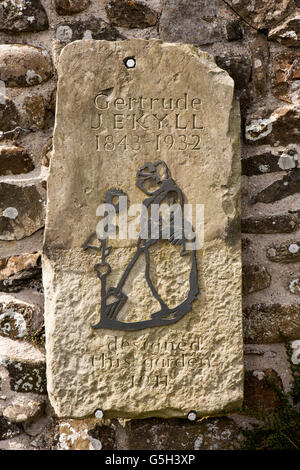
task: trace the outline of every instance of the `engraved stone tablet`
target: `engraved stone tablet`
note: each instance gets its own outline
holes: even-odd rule
[[[241,405],[242,398],[243,360],[241,298],[241,264],[239,220],[240,165],[239,142],[239,111],[233,96],[233,81],[226,72],[218,68],[210,56],[189,45],[169,44],[158,41],[135,40],[116,42],[85,40],[71,43],[64,48],[60,58],[54,150],[48,183],[48,204],[43,262],[44,272],[48,387],[50,400],[59,417],[83,417],[94,413],[96,409],[103,410],[105,417],[185,417],[193,409],[198,416],[215,414]]]

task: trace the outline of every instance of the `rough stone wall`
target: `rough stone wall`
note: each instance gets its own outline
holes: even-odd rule
[[[274,378],[280,386],[288,390],[291,380],[283,346],[280,342],[279,329],[292,341],[295,363],[300,361],[300,169],[299,165],[300,145],[300,0],[293,0],[7,0],[0,3],[0,449],[237,449],[242,428],[250,421],[243,413],[216,418],[206,418],[196,423],[180,420],[149,419],[136,421],[87,419],[57,421],[47,399],[46,391],[43,320],[43,294],[40,259],[47,192],[47,178],[55,111],[56,67],[60,50],[70,41],[87,38],[117,40],[134,37],[147,39],[160,38],[166,41],[192,43],[215,56],[216,62],[234,78],[241,105],[242,121],[243,215],[242,213],[245,365],[245,405],[252,410],[272,411],[277,401],[274,393],[262,379],[266,376]]]

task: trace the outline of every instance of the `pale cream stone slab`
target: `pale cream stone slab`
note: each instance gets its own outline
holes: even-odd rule
[[[242,338],[240,216],[239,206],[240,184],[239,110],[233,94],[233,81],[226,72],[218,68],[211,57],[192,46],[134,39],[120,42],[86,40],[74,42],[65,47],[60,58],[54,150],[48,183],[48,203],[43,261],[43,279],[45,290],[48,389],[51,402],[58,416],[79,418],[90,415],[98,408],[104,410],[104,417],[184,417],[193,409],[201,416],[214,415],[241,405],[243,394],[243,343]],[[95,250],[83,250],[83,245],[101,218],[96,216],[96,210],[110,187],[126,192],[130,204],[142,202],[146,196],[136,185],[136,171],[147,163],[162,160],[168,165],[171,176],[181,190],[186,204],[204,204],[204,246],[196,252],[199,294],[192,304],[192,310],[176,323],[133,331],[91,328],[100,320],[100,281],[93,268],[100,258]],[[151,252],[150,274],[160,294],[172,307],[180,303],[188,291],[190,267],[172,244],[158,242]],[[145,280],[145,260],[141,257],[136,263],[123,288],[128,298],[119,320],[133,322],[148,319],[158,310],[157,302]],[[109,285],[116,286],[136,249],[136,239],[111,242]],[[135,58],[136,66],[130,69],[125,66],[126,58]]]

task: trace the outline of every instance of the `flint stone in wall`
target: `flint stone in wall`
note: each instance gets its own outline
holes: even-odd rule
[[[236,448],[241,435],[238,426],[229,418],[225,417],[223,418],[214,418],[206,419],[201,422],[193,423],[177,419],[169,420],[160,420],[153,418],[145,420],[133,420],[126,423],[125,430],[128,437],[128,450],[167,450],[171,449],[182,450],[228,450]]]
[[[1,1],[0,6],[0,31],[4,31],[9,33],[28,32],[35,32],[45,30],[49,27],[47,15],[44,8],[39,0],[9,0],[7,1]]]
[[[44,49],[32,46],[21,44],[2,44],[0,47],[0,80],[4,81],[7,87],[26,87],[39,84],[49,79],[52,74],[52,66],[49,53]]]
[[[299,262],[300,260],[300,241],[292,240],[291,241],[283,243],[279,245],[275,245],[275,244],[268,248],[266,252],[268,259],[274,262],[288,263]]]
[[[279,389],[283,389],[282,381],[278,374],[273,369],[266,369],[264,370],[253,370],[245,372],[245,381],[244,385],[245,389],[244,402],[244,407],[251,412],[259,412],[270,413],[280,406],[280,402],[277,394],[274,389],[266,380],[271,380]]]
[[[21,432],[21,428],[15,424],[9,421],[2,416],[0,416],[0,440],[4,440],[13,438],[15,436],[19,435]]]
[[[41,260],[40,253],[26,254],[4,258],[0,258],[0,291],[7,292],[17,292],[25,288],[35,288],[42,292],[41,273]]]
[[[5,132],[10,131],[14,129],[19,125],[20,121],[20,119],[18,111],[14,103],[14,102],[7,98],[6,97],[5,102],[0,101],[0,132]],[[13,134],[14,133],[11,133],[4,137],[12,138]]]
[[[47,114],[45,102],[43,96],[39,95],[35,95],[31,96],[27,96],[24,100],[23,107],[28,117],[29,125],[31,127],[39,129],[43,129],[45,127]]]
[[[265,144],[277,145],[300,144],[300,106],[288,106],[275,109],[272,113],[262,109],[260,114],[257,113],[254,117],[248,117],[246,123],[245,136],[247,144],[252,144],[252,143],[264,145]]]
[[[217,65],[224,70],[226,70],[233,79],[235,83],[235,89],[239,91],[246,89],[249,83],[250,78],[251,74],[251,60],[248,55],[234,56],[218,56],[218,54],[215,58]]]
[[[289,12],[295,10],[295,4],[293,0],[227,0],[226,3],[228,3],[237,14],[241,16],[244,20],[256,29],[268,29],[276,24],[283,18],[289,14]]]
[[[56,12],[60,15],[70,15],[74,14],[79,13],[87,9],[90,4],[90,0],[53,0],[53,2]]]
[[[255,304],[245,308],[244,311],[244,339],[245,343],[252,344],[275,343],[283,341],[279,333],[281,332],[290,340],[298,339],[300,336],[300,305],[298,304],[293,305],[269,304]]]
[[[282,180],[277,180],[270,185],[265,188],[252,198],[252,203],[258,203],[260,202],[268,204],[285,198],[292,195],[300,192],[300,169],[296,169],[291,171],[287,174],[283,176]]]
[[[17,340],[24,339],[29,339],[34,337],[34,333],[42,327],[43,323],[43,314],[38,306],[16,299],[10,296],[1,296],[0,301],[0,335],[6,338],[17,339]]]
[[[260,266],[252,264],[243,266],[243,294],[245,295],[262,290],[270,286],[271,282],[271,277],[268,271],[264,266]]]
[[[269,53],[269,47],[267,39],[263,35],[259,35],[254,42],[250,44],[251,53],[252,57],[252,82],[256,92],[259,95],[265,95],[267,90],[268,73]]]
[[[243,31],[244,33],[243,27],[240,21],[238,20],[232,20],[234,21],[229,21],[226,25],[227,40],[230,42],[233,41],[241,40],[243,37]]]
[[[115,425],[111,425],[111,421],[98,422],[100,421],[93,418],[79,420],[69,419],[61,420],[58,425],[58,436],[56,450],[117,450]]]
[[[19,423],[26,423],[28,424],[42,415],[44,408],[45,404],[43,400],[39,400],[27,399],[23,397],[18,397],[18,399],[7,406],[3,411],[3,417],[7,419],[9,422],[18,424]]]
[[[266,234],[285,233],[290,233],[296,231],[299,227],[300,217],[300,213],[291,213],[287,214],[281,214],[268,216],[252,217],[242,219],[242,232],[245,233]]]
[[[48,167],[49,167],[49,165],[52,153],[53,147],[53,141],[51,137],[44,146],[41,153],[41,165]]]
[[[115,26],[130,28],[145,28],[150,26],[154,26],[158,21],[158,14],[152,10],[146,5],[142,3],[136,1],[124,0],[111,0],[106,6],[106,12],[108,16],[111,23]]]
[[[259,175],[291,169],[297,167],[298,157],[296,151],[291,149],[286,152],[282,152],[277,155],[270,152],[261,153],[256,155],[251,156],[242,160],[242,173],[248,176]]]
[[[10,386],[12,391],[24,393],[29,393],[46,394],[46,369],[45,362],[39,362],[11,359],[5,358],[1,360],[0,364],[6,368],[9,374],[10,380]]]
[[[35,168],[33,162],[26,149],[22,147],[12,146],[0,146],[0,175],[13,175],[27,173],[31,171]]]
[[[87,21],[78,21],[70,23],[66,22],[60,24],[56,31],[56,39],[62,43],[66,43],[77,40],[86,39],[108,40],[113,41],[120,37],[120,35],[117,30],[113,26],[98,18],[92,17]]]
[[[272,92],[276,98],[280,99],[289,103],[300,104],[300,90],[299,86],[300,72],[300,53],[295,51],[288,51],[290,52],[285,52],[275,55],[273,62],[272,87]],[[300,16],[299,21],[300,23]]]
[[[279,24],[275,27],[270,30],[268,37],[271,40],[276,40],[285,46],[298,47],[300,43],[300,15],[298,9],[296,12],[291,15],[287,18],[286,18]]]
[[[19,240],[32,234],[44,226],[44,221],[45,209],[43,200],[45,191],[39,185],[23,186],[18,186],[14,184],[1,182],[0,185],[0,240]]]
[[[178,42],[189,43],[199,45],[211,44],[222,40],[224,35],[223,30],[222,18],[220,14],[220,9],[223,5],[217,0],[164,0],[159,29],[161,39],[168,42]]]

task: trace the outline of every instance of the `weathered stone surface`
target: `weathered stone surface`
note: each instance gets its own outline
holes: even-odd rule
[[[12,146],[0,146],[0,175],[13,175],[18,174],[27,173],[31,171],[35,168],[31,158],[28,153],[26,149],[22,147]]]
[[[248,86],[251,74],[251,60],[248,55],[234,56],[218,56],[218,54],[215,58],[217,65],[224,70],[226,70],[233,79],[235,83],[235,89],[240,91],[244,89]]]
[[[289,169],[296,168],[299,158],[296,150],[291,149],[286,152],[282,152],[277,155],[270,152],[260,153],[244,159],[242,161],[242,173],[248,176],[259,175],[267,173],[277,172]]]
[[[274,343],[281,342],[282,340],[280,333],[281,332],[288,338],[292,340],[300,337],[300,305],[262,304],[254,304],[244,309],[244,339],[245,343],[253,344]]]
[[[278,397],[274,389],[270,384],[269,381],[273,383],[277,388],[282,389],[283,387],[281,379],[275,371],[271,369],[267,369],[265,370],[259,370],[247,371],[245,372],[244,405],[250,412],[259,412],[270,413],[274,411],[280,404]]]
[[[254,86],[256,92],[260,95],[265,95],[267,90],[268,69],[269,57],[269,49],[268,42],[264,35],[259,35],[254,42],[250,44],[252,59],[252,82]]]
[[[37,362],[5,358],[1,360],[0,364],[6,368],[9,374],[10,380],[10,385],[12,390],[18,392],[25,393],[29,393],[46,394],[46,368],[44,362]]]
[[[146,5],[135,1],[125,0],[111,0],[106,6],[106,11],[111,23],[115,26],[125,27],[132,28],[145,28],[150,26],[154,26],[158,20],[158,14],[152,10]]]
[[[111,25],[98,18],[92,18],[87,21],[80,21],[72,22],[71,24],[67,23],[62,23],[57,29],[56,33],[56,37],[60,42],[66,43],[77,40],[86,39],[108,40],[113,41],[120,37],[120,35],[113,25]]]
[[[47,366],[49,397],[58,416],[84,417],[101,407],[106,417],[186,416],[192,408],[202,415],[241,405],[242,393],[241,289],[240,236],[235,224],[235,243],[226,243],[227,230],[238,217],[237,206],[240,188],[239,119],[233,95],[233,80],[205,53],[198,54],[192,46],[167,44],[156,41],[131,40],[122,42],[84,41],[70,44],[63,49],[59,64],[59,79],[54,151],[48,182],[49,198],[43,260],[43,279],[46,296]],[[136,172],[143,165],[158,158],[166,162],[174,179],[190,204],[205,203],[205,246],[196,253],[201,294],[193,303],[192,311],[178,322],[137,331],[91,329],[99,320],[100,284],[94,269],[97,256],[91,250],[83,251],[83,243],[96,228],[95,211],[109,188],[120,188],[129,195],[130,204],[141,202],[146,197],[136,185]],[[178,248],[160,240],[151,251],[150,272],[156,287],[167,302],[175,308],[185,297],[188,288],[190,268],[178,255]],[[145,280],[145,266],[142,258],[134,267],[129,282],[123,287],[129,300],[119,318],[134,327],[133,322],[148,320],[158,307]],[[112,270],[108,283],[115,286],[136,250],[136,239],[130,238],[126,240],[113,241],[108,261]],[[128,70],[124,62],[128,56],[136,59],[136,67]],[[157,153],[154,139],[156,134],[160,135],[163,143]],[[163,97],[172,106],[173,112],[163,109]],[[170,138],[165,139],[166,135],[172,135],[176,143],[170,150]],[[103,119],[103,131],[98,131],[100,113]],[[201,147],[197,147],[197,136],[201,132]],[[124,149],[121,141],[126,134],[128,139]],[[165,119],[160,125],[153,114]],[[215,155],[221,159],[222,165],[216,165]],[[77,66],[85,56],[85,67]],[[186,150],[178,143],[186,139]],[[142,97],[143,114],[137,98]],[[181,124],[176,130],[176,113]]]
[[[9,257],[0,258],[0,291],[9,292],[17,292],[23,288],[28,287],[26,288],[36,285],[41,279],[41,257],[40,253],[29,254],[25,253],[21,255]]]
[[[300,42],[300,15],[298,9],[296,12],[283,20],[282,22],[272,29],[269,32],[268,38],[272,40],[276,40],[284,45],[289,46],[299,46]]]
[[[58,428],[58,437],[57,450],[117,450],[116,442],[116,438],[114,426],[112,426],[108,420],[100,424],[96,419],[75,420],[69,419],[71,420],[65,420],[60,422]]]
[[[70,15],[74,14],[79,13],[87,9],[90,4],[90,0],[53,0],[53,2],[56,12],[60,15]]]
[[[241,40],[243,37],[243,27],[240,21],[238,20],[232,20],[234,21],[229,21],[226,25],[227,40],[230,42],[233,41]]]
[[[0,47],[0,80],[4,81],[7,87],[26,87],[39,84],[49,79],[52,74],[52,66],[50,57],[48,52],[44,49],[32,46],[21,44],[2,44]]]
[[[277,108],[272,113],[262,109],[261,116],[247,118],[245,135],[247,143],[272,144],[277,144],[285,145],[294,143],[299,145],[300,139],[300,128],[299,124],[300,108],[297,106],[289,106],[281,108]]]
[[[242,232],[245,233],[266,234],[285,233],[290,233],[298,230],[300,221],[300,213],[289,213],[287,214],[282,214],[267,216],[253,217],[249,217],[245,219],[242,219]]]
[[[20,428],[16,425],[6,420],[4,417],[0,416],[0,440],[10,439],[11,438],[18,435],[21,432]]]
[[[37,400],[22,398],[18,398],[18,400],[10,404],[4,409],[3,413],[3,417],[10,422],[15,423],[22,423],[27,422],[27,423],[31,422],[41,416],[43,412],[45,403],[41,400]]]
[[[23,187],[8,183],[0,183],[0,240],[18,240],[30,235],[44,226],[44,213],[43,192],[41,188],[38,190],[36,185],[26,186]]]
[[[294,0],[253,0],[249,2],[249,0],[226,0],[226,1],[238,15],[239,15],[248,23],[256,29],[268,29],[278,23],[283,18],[287,16],[289,12],[295,8]]]
[[[24,100],[23,107],[26,112],[28,116],[29,122],[30,127],[41,129],[45,128],[47,114],[46,110],[45,103],[43,96],[39,95],[33,95],[31,96],[27,96]]]
[[[43,316],[39,307],[13,298],[9,296],[1,296],[0,301],[0,335],[6,337],[13,339],[28,339],[33,337],[35,331],[41,329],[43,322]]]
[[[160,420],[154,418],[146,420],[134,420],[127,423],[125,428],[128,436],[128,450],[228,450],[238,448],[238,442],[241,436],[238,426],[230,419],[225,417],[217,419],[207,419],[201,422],[193,423],[176,419]]]
[[[272,92],[276,98],[280,99],[289,103],[300,104],[300,91],[299,87],[300,71],[300,52],[290,52],[284,52],[276,55],[273,60]]]
[[[300,241],[294,240],[290,240],[289,242],[285,242],[278,245],[273,244],[270,248],[268,248],[266,253],[268,258],[273,262],[290,263],[296,262],[300,261]]]
[[[49,27],[47,15],[44,8],[39,0],[18,0],[14,1],[2,1],[0,4],[0,30],[10,33],[27,32],[33,32],[45,30]]]
[[[222,19],[220,13],[220,3],[216,0],[164,0],[164,3],[159,26],[160,36],[164,41],[189,43],[199,45],[211,44],[223,39]]]
[[[18,111],[13,101],[7,99],[6,98],[5,103],[0,102],[0,128],[1,132],[5,132],[13,130],[15,127],[19,125],[20,118],[19,115]],[[10,134],[11,137],[14,134]]]
[[[261,202],[264,203],[272,203],[279,200],[283,199],[296,193],[300,192],[300,169],[296,169],[287,173],[289,174],[284,175],[282,179],[277,180],[254,196],[252,202],[255,203]]]
[[[264,266],[260,266],[252,264],[243,266],[243,294],[246,295],[257,291],[262,290],[270,286],[271,282],[271,277],[268,271]]]

